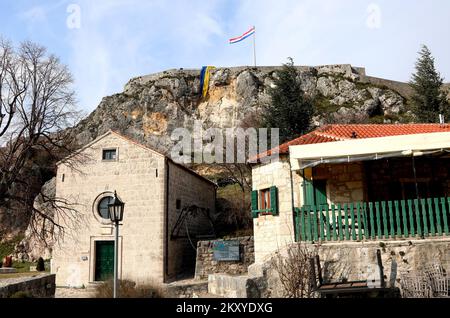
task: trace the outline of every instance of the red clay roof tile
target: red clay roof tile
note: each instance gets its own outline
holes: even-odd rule
[[[394,136],[429,133],[446,132],[450,132],[450,124],[332,124],[324,126],[281,145],[266,152],[260,154],[254,159],[260,159],[275,153],[286,154],[289,152],[289,146],[313,144],[347,140],[354,138],[361,139]]]

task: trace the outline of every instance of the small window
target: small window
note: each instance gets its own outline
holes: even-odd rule
[[[176,208],[177,210],[181,209],[181,201],[182,200],[178,199],[176,201]]]
[[[267,210],[271,208],[271,204],[270,189],[260,190],[260,210]]]
[[[104,149],[103,152],[102,156],[102,160],[107,161],[112,161],[117,159],[117,150],[115,149]]]

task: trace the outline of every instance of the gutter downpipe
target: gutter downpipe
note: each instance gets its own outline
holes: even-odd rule
[[[165,159],[165,165],[164,188],[164,192],[165,190],[164,197],[165,197],[164,204],[164,235],[163,246],[164,250],[163,265],[163,283],[167,283],[169,278],[168,267],[169,237],[168,218],[169,202],[169,169],[170,165],[166,157]]]

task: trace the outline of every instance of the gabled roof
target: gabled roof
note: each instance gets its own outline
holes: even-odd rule
[[[356,139],[362,139],[394,136],[446,132],[450,132],[450,124],[332,124],[324,126],[290,141],[285,143],[266,152],[260,154],[254,159],[258,160],[272,154],[276,154],[285,155],[289,153],[289,146],[315,144]]]
[[[85,149],[90,147],[104,138],[112,134],[124,140],[144,149],[160,156],[175,165],[181,168],[187,172],[215,186],[217,185],[212,181],[200,175],[194,171],[174,161],[169,157],[164,154],[133,139],[125,136],[118,132],[111,130],[102,135],[97,138],[63,159],[56,163],[57,166],[72,157],[80,153]]]
[[[158,151],[140,143],[130,138],[125,136],[118,132],[111,130],[109,130],[109,131],[99,136],[95,139],[69,155],[57,162],[56,165],[58,165],[67,160],[80,153],[84,150],[90,147],[98,142],[104,138],[112,134],[136,145],[140,147],[150,151],[163,157],[165,156],[165,155]]]

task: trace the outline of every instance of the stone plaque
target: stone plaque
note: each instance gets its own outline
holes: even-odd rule
[[[239,241],[215,241],[213,244],[213,256],[215,261],[240,261],[240,253],[239,249],[240,243]]]
[[[101,230],[100,234],[103,235],[108,235],[108,236],[113,234],[113,230],[111,226],[106,226],[108,227],[103,226],[102,228],[101,226]]]

